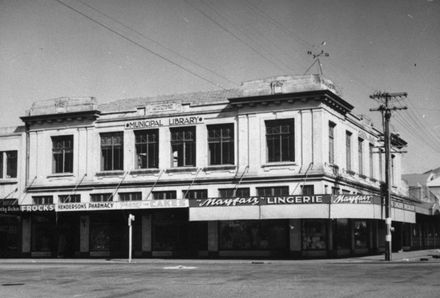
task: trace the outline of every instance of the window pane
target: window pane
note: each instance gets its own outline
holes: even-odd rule
[[[294,161],[294,129],[293,120],[277,120],[275,121],[266,121],[266,137],[268,162],[290,161]]]
[[[122,201],[133,201],[142,200],[142,193],[140,192],[135,192],[131,193],[119,193],[119,200]]]
[[[53,158],[53,163],[52,167],[54,173],[69,173],[73,172],[73,136],[57,136],[52,138],[52,143],[53,147],[52,150]]]
[[[3,166],[4,152],[1,152],[0,150],[0,178],[4,178],[3,175],[3,168],[4,168]]]
[[[208,126],[209,160],[209,165],[230,164],[234,164],[234,135],[233,124],[225,124],[223,125],[212,125]]]
[[[222,198],[241,197],[250,197],[250,189],[248,188],[242,188],[234,189],[236,188],[231,188],[229,189],[219,189],[219,196]],[[234,196],[234,192],[235,190],[235,194]]]
[[[118,132],[116,133],[111,133],[101,134],[101,170],[123,170],[123,133]]]
[[[144,130],[135,132],[137,164],[136,165],[137,168],[157,168],[158,164],[158,130]]]
[[[7,153],[6,151],[7,167],[6,176],[9,178],[16,178],[17,176],[17,151],[8,151]]]

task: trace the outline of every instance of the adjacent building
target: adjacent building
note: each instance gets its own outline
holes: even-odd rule
[[[36,102],[22,118],[25,128],[9,134],[4,152],[16,151],[17,178],[10,181],[9,188],[17,188],[16,199],[18,211],[11,209],[0,216],[14,217],[18,223],[20,255],[36,257],[122,257],[128,254],[128,214],[135,215],[133,242],[134,256],[143,257],[332,257],[378,253],[384,250],[385,228],[381,192],[384,175],[384,158],[377,148],[381,145],[380,132],[364,119],[351,113],[353,106],[341,98],[333,83],[318,75],[284,76],[247,82],[235,89],[121,100],[99,105],[94,98],[60,98]],[[399,154],[392,160],[394,249],[413,249],[419,209],[427,208],[408,198],[406,187],[401,181],[401,166]],[[438,223],[431,221],[429,227],[438,230]],[[395,135],[395,144],[405,142]],[[0,178],[1,186],[10,180]]]

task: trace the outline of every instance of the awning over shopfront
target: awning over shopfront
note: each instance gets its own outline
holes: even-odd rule
[[[257,197],[235,198],[211,198],[200,200],[190,200],[189,205],[190,209],[189,214],[190,221],[202,221],[219,220],[264,219],[325,218],[353,218],[376,219],[383,219],[385,215],[384,208],[381,203],[381,197],[377,196],[363,195],[312,195],[310,196]],[[415,223],[415,206],[401,202],[393,201],[392,212],[393,220],[397,221]]]

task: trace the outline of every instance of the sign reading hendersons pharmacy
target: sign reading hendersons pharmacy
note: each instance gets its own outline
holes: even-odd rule
[[[135,129],[152,128],[170,126],[180,126],[200,124],[204,121],[203,117],[199,116],[189,116],[185,117],[179,117],[165,118],[149,119],[130,121],[125,123],[125,129]]]

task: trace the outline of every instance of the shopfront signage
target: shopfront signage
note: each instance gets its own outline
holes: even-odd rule
[[[189,116],[185,117],[179,117],[165,118],[149,119],[130,121],[125,123],[125,129],[135,129],[154,128],[168,126],[176,126],[193,125],[203,123],[204,119],[200,116]]]
[[[137,209],[147,209],[170,208],[181,208],[188,207],[188,200],[179,200],[175,199],[173,200],[156,200],[134,201],[126,201],[104,202],[98,202],[76,203],[70,203],[60,204],[56,205],[56,211],[62,212],[77,211],[85,211],[108,210],[114,210]]]
[[[371,204],[375,203],[380,204],[380,197],[367,195],[348,195],[342,194],[340,195],[336,195],[332,196],[332,203],[335,204]]]
[[[288,196],[266,197],[251,197],[229,198],[211,198],[200,200],[190,200],[190,207],[219,207],[242,206],[249,206],[272,205],[284,205],[307,204],[314,204],[329,203],[330,199],[330,195],[312,195],[310,196]]]
[[[45,204],[43,205],[21,205],[20,207],[21,211],[26,212],[48,212],[55,211],[55,205],[53,204]]]
[[[20,211],[20,207],[18,206],[0,206],[0,213],[16,212]]]

